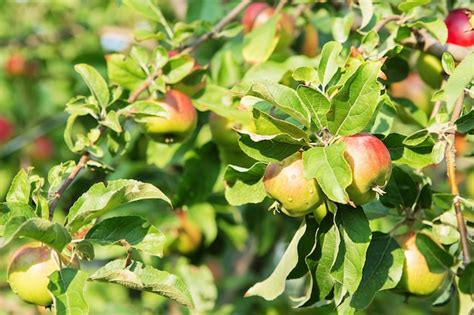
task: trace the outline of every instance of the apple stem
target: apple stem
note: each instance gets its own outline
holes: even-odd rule
[[[445,156],[447,168],[447,176],[452,195],[454,196],[453,203],[455,211],[458,229],[460,235],[464,266],[465,265],[469,264],[471,260],[469,249],[468,233],[467,230],[461,207],[461,199],[459,194],[459,190],[456,179],[456,167],[455,154],[456,150],[454,144],[455,136],[455,132],[451,131],[448,136],[449,138],[448,144],[445,152]],[[452,127],[461,114],[463,106],[464,94],[461,94],[456,103],[450,120],[450,124]]]

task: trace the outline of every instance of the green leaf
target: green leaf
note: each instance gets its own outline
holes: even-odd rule
[[[390,153],[391,159],[394,164],[402,164],[407,165],[414,168],[422,168],[433,163],[434,163],[432,153],[433,148],[433,144],[425,142],[415,147],[410,147],[402,143],[406,137],[400,134],[392,133],[387,136],[383,141]]]
[[[474,292],[474,262],[470,262],[464,269],[459,279],[459,290],[464,293],[469,294],[473,294]]]
[[[205,202],[210,195],[212,194],[215,182],[218,178],[220,170],[220,165],[217,148],[213,143],[209,142],[204,145],[188,153],[188,158],[185,162],[184,167],[184,171],[181,176],[178,187],[172,203],[179,207],[185,204],[190,205],[197,203]]]
[[[124,0],[123,3],[127,6],[135,10],[144,16],[148,19],[158,22],[164,26],[168,33],[168,35],[172,35],[172,32],[168,25],[166,20],[163,14],[158,6],[153,4],[153,2],[149,0]]]
[[[327,120],[326,116],[330,109],[330,101],[320,92],[316,90],[309,87],[299,86],[297,90],[298,95],[302,101],[309,110],[312,120],[316,125],[319,130],[327,126]]]
[[[102,77],[95,68],[85,64],[77,64],[74,68],[76,72],[78,72],[81,76],[89,88],[91,92],[97,100],[100,106],[104,109],[108,106],[110,98],[109,91],[106,81]]]
[[[140,86],[147,77],[146,73],[142,70],[139,64],[134,60],[124,55],[120,54],[111,54],[107,56],[107,67],[108,75],[110,82],[117,84],[128,90],[133,90]]]
[[[265,100],[292,117],[298,120],[303,125],[308,127],[310,119],[308,110],[300,100],[297,95],[296,91],[286,86],[269,81],[264,81],[253,85],[252,84],[251,92]]]
[[[427,262],[429,268],[431,272],[438,273],[442,273],[444,272],[454,265],[455,261],[453,256],[452,256],[437,244],[428,236],[422,233],[418,233],[416,236],[416,245],[425,258]]]
[[[196,310],[203,313],[210,311],[214,308],[218,294],[215,282],[214,281],[212,273],[206,265],[196,266],[188,264],[184,259],[179,259],[177,266],[177,275],[180,276],[188,288]]]
[[[299,67],[294,71],[292,75],[293,79],[297,81],[301,81],[305,83],[305,85],[318,84],[319,84],[319,81],[318,72],[315,68],[311,67]]]
[[[339,249],[338,256],[332,270],[332,274],[338,282],[340,282],[347,289],[350,294],[354,294],[361,283],[363,275],[363,270],[366,259],[366,255],[371,239],[371,232],[368,221],[361,207],[353,208],[347,206],[339,205],[336,214],[336,221],[338,225],[342,240]]]
[[[69,211],[67,228],[73,233],[83,226],[89,223],[94,219],[124,204],[145,199],[160,199],[171,205],[171,201],[157,188],[153,185],[144,183],[134,180],[128,180],[122,179],[108,182],[106,186],[104,183],[98,183],[90,187],[88,191],[78,198]]]
[[[239,141],[239,145],[243,152],[250,157],[256,160],[266,162],[274,162],[281,161],[286,158],[298,151],[302,146],[301,144],[290,143],[286,143],[278,141],[278,137],[269,140],[252,138],[252,135],[241,134]]]
[[[130,265],[126,267],[126,260],[120,259],[110,262],[90,276],[88,280],[113,283],[136,290],[152,292],[171,299],[188,307],[193,308],[192,298],[183,280],[176,276],[167,272],[156,269],[151,266],[146,266],[137,261],[131,261]]]
[[[474,131],[474,110],[471,110],[466,114],[462,116],[455,122],[457,129],[458,132],[463,133],[468,133],[472,134]]]
[[[315,271],[317,283],[319,287],[319,298],[323,299],[327,297],[331,291],[334,285],[334,279],[331,274],[331,270],[336,260],[341,240],[340,233],[337,226],[333,221],[334,217],[331,215],[327,215],[321,223],[319,243],[321,243],[321,257]]]
[[[4,229],[5,225],[11,218],[16,217],[22,217],[25,219],[34,218],[38,216],[33,208],[28,204],[17,202],[6,202],[1,204],[0,205],[0,236],[4,236]]]
[[[430,0],[405,0],[405,1],[399,4],[398,7],[398,8],[404,12],[407,12],[419,6],[421,6],[429,4],[432,1]]]
[[[260,203],[266,198],[266,192],[262,180],[266,165],[265,163],[257,163],[247,169],[231,165],[227,166],[224,177],[226,183],[225,194],[226,200],[232,205],[241,205],[249,203]]]
[[[136,216],[125,216],[121,217],[114,217],[106,219],[94,225],[83,239],[103,245],[108,244],[116,244],[123,240],[127,241],[132,247],[151,255],[162,257],[164,245],[166,239],[164,234],[142,217]]]
[[[360,26],[359,29],[361,29],[368,25],[372,18],[374,9],[373,5],[372,0],[365,0],[363,1],[359,1],[359,5],[362,17],[362,21]]]
[[[442,64],[443,69],[448,75],[452,75],[454,71],[455,67],[455,64],[453,56],[449,53],[448,52],[444,52],[442,56],[441,62]]]
[[[284,292],[286,278],[297,264],[298,262],[298,243],[306,231],[307,225],[304,220],[294,235],[285,252],[281,258],[278,264],[269,277],[263,281],[257,283],[247,290],[244,297],[259,296],[267,300],[273,300]]]
[[[321,188],[325,194],[330,200],[344,204],[349,202],[349,196],[345,190],[352,182],[352,174],[350,166],[344,157],[345,145],[341,142],[325,147],[314,147],[308,150],[303,153],[303,159],[306,178],[315,178]]]
[[[287,121],[274,117],[269,114],[254,107],[252,113],[253,111],[254,123],[256,128],[257,134],[262,135],[280,135],[284,134],[288,135],[297,140],[304,139],[308,138],[307,134],[301,129],[295,125]]]
[[[112,110],[108,112],[105,118],[105,119],[100,122],[102,125],[107,127],[118,133],[121,133],[123,130],[121,126],[116,112]]]
[[[121,112],[125,113],[128,115],[132,115],[137,122],[141,122],[143,118],[144,119],[151,117],[156,117],[169,118],[169,114],[164,109],[160,102],[155,101],[151,100],[145,100],[141,101],[138,101],[131,104],[121,110]]]
[[[318,69],[319,80],[324,88],[336,73],[339,69],[338,62],[339,55],[342,50],[342,46],[339,42],[333,41],[325,44],[322,49],[320,61]]]
[[[216,239],[218,231],[217,227],[216,216],[216,210],[213,205],[209,203],[204,202],[202,203],[194,204],[188,207],[187,213],[190,220],[198,225],[204,235],[205,239],[205,245],[209,246]]]
[[[30,201],[31,187],[29,176],[26,170],[21,168],[13,179],[9,189],[6,197],[6,201],[10,203],[18,203],[29,204]]]
[[[341,43],[343,43],[348,39],[353,21],[353,16],[352,12],[348,12],[342,17],[338,17],[334,18],[332,26],[332,34],[334,39]]]
[[[71,236],[63,225],[39,218],[32,218],[28,219],[21,216],[13,217],[6,223],[4,234],[4,239],[1,245],[3,247],[10,243],[14,238],[27,237],[42,242],[60,252],[64,249],[65,246],[71,242]]]
[[[170,84],[174,84],[179,82],[191,73],[193,69],[195,61],[191,56],[187,55],[178,55],[169,59],[167,63],[163,68],[163,78],[166,83]]]
[[[433,17],[424,17],[419,19],[413,23],[408,24],[410,27],[423,28],[433,35],[442,45],[446,44],[447,39],[448,35],[448,31],[446,25],[442,19]]]
[[[84,315],[89,314],[89,308],[84,296],[84,290],[88,274],[85,272],[71,268],[66,268],[53,272],[49,277],[48,289],[53,294],[55,311],[57,315]]]
[[[331,111],[328,115],[328,126],[331,132],[336,135],[350,135],[355,134],[363,130],[371,122],[379,101],[380,93],[381,89],[380,85],[377,81],[381,66],[380,62],[367,62],[359,67],[342,88],[333,98],[331,102]]]
[[[446,105],[448,109],[448,113],[452,112],[455,103],[461,94],[464,93],[464,89],[470,82],[474,80],[474,52],[472,52],[461,61],[461,62],[455,69],[450,77],[449,77],[445,86]]]
[[[397,207],[410,208],[416,200],[419,190],[415,182],[405,170],[400,167],[396,166],[393,167],[391,176],[389,181],[385,189],[386,193],[379,199],[383,204],[388,207]]]
[[[277,14],[272,17],[264,24],[260,26],[255,28],[248,34],[244,38],[244,46],[242,52],[244,59],[248,62],[254,64],[265,62],[271,55],[275,49],[278,43],[279,39],[276,35],[277,29],[277,24],[280,19],[281,15]]]
[[[350,305],[357,309],[365,309],[372,301],[378,291],[390,289],[395,287],[401,278],[403,268],[404,256],[403,251],[395,240],[388,235],[376,231],[372,236],[371,242],[367,251],[366,261],[364,266],[362,279],[360,285],[352,296]]]

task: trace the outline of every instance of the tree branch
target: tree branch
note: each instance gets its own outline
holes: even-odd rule
[[[407,47],[414,48],[438,57],[441,58],[442,54],[446,52],[450,53],[453,57],[455,61],[459,62],[463,60],[474,49],[451,44],[442,45],[433,37],[425,30],[420,30],[416,32],[417,36],[412,36],[407,39],[402,41],[401,44]]]
[[[450,188],[454,198],[454,206],[456,217],[458,230],[460,235],[464,266],[470,263],[471,259],[469,248],[468,234],[461,207],[461,202],[459,194],[459,189],[456,180],[456,175],[455,148],[454,144],[455,138],[455,133],[453,130],[449,135],[447,148],[445,154],[447,169],[447,174]],[[455,122],[461,114],[463,105],[464,95],[462,93],[456,103],[450,122],[453,127]]]
[[[401,19],[401,16],[397,15],[391,15],[393,16],[388,16],[383,18],[374,26],[373,31],[378,32],[383,28],[384,28],[386,24],[392,21],[397,21]]]
[[[247,5],[251,3],[251,0],[243,0],[235,7],[221,20],[215,25],[211,31],[204,34],[198,38],[188,46],[183,49],[182,52],[183,54],[187,54],[192,52],[200,45],[204,42],[212,38],[220,31],[229,23],[237,17],[240,13],[242,11],[247,7]]]

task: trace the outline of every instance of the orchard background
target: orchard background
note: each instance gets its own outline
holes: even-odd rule
[[[471,257],[474,220],[474,117],[472,97],[474,93],[474,6],[467,0],[313,1],[309,0],[241,1],[230,0],[16,1],[0,1],[0,209],[0,314],[472,314],[474,269]]]

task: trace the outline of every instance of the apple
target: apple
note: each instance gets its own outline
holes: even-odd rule
[[[323,202],[321,205],[313,210],[313,214],[315,218],[318,223],[321,223],[324,218],[327,214],[327,208],[325,204]]]
[[[427,296],[432,294],[437,291],[447,276],[447,272],[439,273],[431,272],[425,258],[416,245],[416,233],[412,231],[400,236],[396,239],[403,250],[405,258],[402,275],[400,281],[397,286],[397,289],[410,294],[418,296]]]
[[[421,79],[433,89],[437,89],[441,86],[443,69],[442,70],[442,65],[439,59],[434,56],[429,54],[421,53],[418,59],[416,64],[416,68]]]
[[[250,32],[254,29],[268,22],[268,21],[275,13],[275,9],[266,3],[261,2],[257,2],[248,6],[244,12],[242,20],[243,29],[244,35]],[[281,11],[281,17],[277,25],[277,33],[279,37],[279,41],[276,48],[277,50],[287,48],[293,39],[294,25],[292,18],[285,13]]]
[[[14,132],[14,127],[13,125],[7,118],[3,117],[0,116],[0,144],[4,143],[10,139]]]
[[[27,63],[25,59],[22,55],[18,53],[14,53],[8,57],[5,63],[5,70],[8,75],[13,76],[21,76],[26,74],[27,72],[27,67],[28,69]]]
[[[474,45],[474,31],[473,29],[474,25],[471,24],[470,20],[474,12],[468,9],[460,8],[450,12],[445,20],[446,25],[448,30],[448,36],[447,43],[449,43],[461,46],[468,47]]]
[[[346,148],[344,155],[352,170],[352,182],[346,190],[351,201],[357,205],[362,205],[376,198],[377,193],[386,186],[390,177],[392,168],[392,164],[389,152],[381,140],[370,134],[361,133],[356,135],[343,137],[342,140],[345,144]]]
[[[423,81],[417,73],[413,72],[408,75],[407,79],[391,84],[390,86],[391,96],[398,98],[405,98],[409,100],[414,103],[417,107],[425,112],[425,113],[430,114],[432,109],[431,97],[432,91]]]
[[[319,42],[319,38],[316,29],[313,24],[309,23],[304,26],[304,28],[300,38],[300,43],[299,50],[300,52],[308,57],[312,58],[317,56],[319,47],[318,48]]]
[[[182,211],[178,211],[177,213],[180,223],[178,230],[178,236],[171,246],[173,248],[177,250],[180,254],[188,255],[194,253],[199,247],[202,241],[202,233],[200,227],[195,223],[188,218],[186,212]]]
[[[191,135],[197,124],[197,112],[193,106],[190,98],[185,94],[176,90],[169,90],[159,102],[169,116],[168,118],[160,117],[148,117],[141,120],[141,124],[146,134],[151,137],[154,141],[166,143],[172,143],[184,141],[186,139]]]
[[[456,152],[456,156],[463,156],[466,154],[464,153],[469,153],[468,151],[470,146],[469,142],[466,136],[466,135],[456,132],[455,134],[455,138],[454,145]]]
[[[12,256],[9,262],[7,273],[8,281],[11,288],[20,298],[29,303],[43,306],[47,306],[51,305],[53,301],[52,296],[48,290],[49,276],[55,271],[60,269],[60,264],[59,259],[61,259],[61,265],[75,268],[79,268],[79,264],[77,260],[73,260],[69,259],[65,256],[58,257],[57,253],[49,248],[38,243],[26,245],[18,249]]]
[[[315,179],[305,179],[302,154],[299,152],[282,161],[275,163],[269,163],[265,170],[263,181],[265,189],[268,195],[280,203],[282,212],[289,216],[296,217],[300,217],[312,212],[323,203],[323,194]]]
[[[48,137],[44,136],[40,136],[33,141],[33,143],[27,146],[26,150],[29,156],[33,161],[38,162],[43,162],[47,161],[53,157],[55,149],[54,148],[54,144]]]

